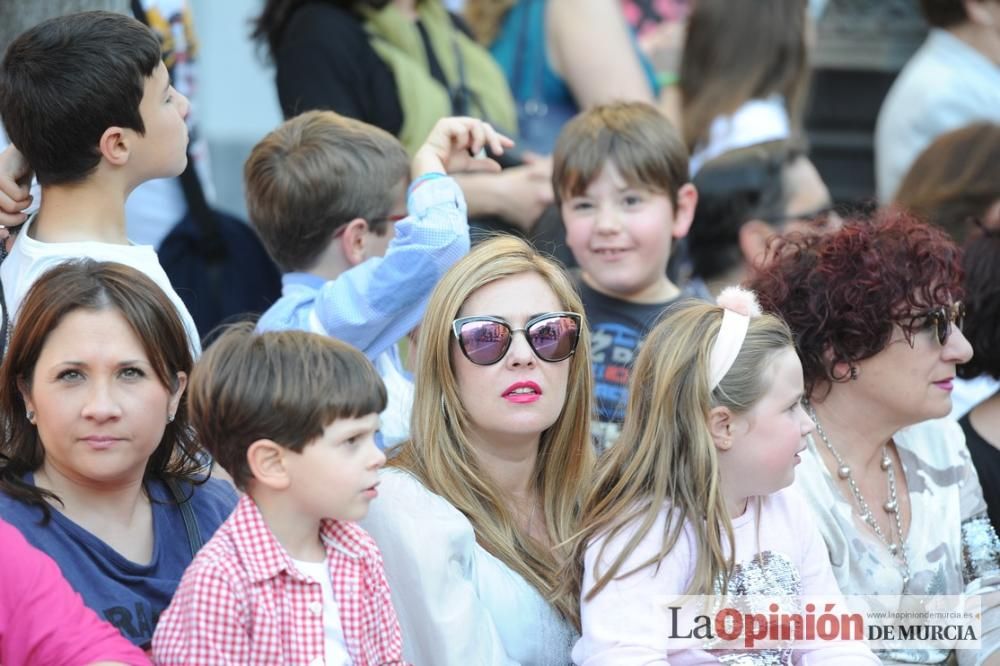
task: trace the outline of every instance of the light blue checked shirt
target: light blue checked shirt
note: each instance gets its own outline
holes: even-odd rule
[[[370,258],[330,281],[302,271],[284,274],[282,295],[262,316],[257,325],[259,331],[304,330],[324,334],[349,343],[363,351],[376,366],[387,385],[389,404],[381,419],[383,442],[389,446],[408,436],[410,407],[412,403],[412,380],[403,368],[395,344],[420,322],[431,292],[446,270],[467,253],[470,247],[466,204],[461,189],[453,179],[439,174],[417,178],[410,187],[407,200],[409,216],[395,224],[395,234],[384,257]]]

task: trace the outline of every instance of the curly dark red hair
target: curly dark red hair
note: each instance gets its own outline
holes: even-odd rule
[[[913,330],[907,316],[962,297],[962,278],[961,252],[942,230],[926,224],[901,209],[886,209],[847,220],[843,228],[833,234],[786,237],[773,245],[766,260],[747,282],[757,294],[763,308],[782,317],[790,326],[802,364],[807,395],[812,395],[817,386],[847,379],[849,373],[836,374],[833,369],[840,363],[851,364],[875,356],[887,346],[896,323],[902,325],[909,340]]]

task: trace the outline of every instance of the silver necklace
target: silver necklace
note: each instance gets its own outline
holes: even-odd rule
[[[881,542],[885,545],[892,556],[900,561],[904,588],[910,577],[910,570],[904,542],[893,464],[887,448],[883,444],[880,468],[887,473],[889,499],[883,505],[883,509],[894,518],[895,534],[895,542],[884,534],[852,475],[851,469],[831,443],[818,419],[811,403],[806,402],[808,412],[815,424],[816,430],[826,447],[837,462],[837,474],[839,478],[846,481],[858,506],[861,519],[870,526]]]

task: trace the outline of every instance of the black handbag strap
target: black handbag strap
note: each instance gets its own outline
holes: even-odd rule
[[[0,309],[2,309],[2,324],[0,324],[0,360],[4,356],[10,340],[11,331],[10,328],[10,318],[3,288],[2,280],[0,280]],[[7,258],[8,252],[6,246],[7,240],[0,240],[0,265]]]
[[[204,543],[198,525],[197,518],[191,505],[190,498],[185,496],[175,479],[169,478],[165,481],[180,510],[186,532],[192,557],[193,559]]]

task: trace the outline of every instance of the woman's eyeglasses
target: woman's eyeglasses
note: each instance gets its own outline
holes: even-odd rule
[[[530,347],[539,359],[549,362],[561,361],[574,354],[579,339],[581,322],[581,314],[567,312],[552,312],[537,315],[528,320],[523,328],[515,329],[502,318],[490,316],[472,316],[455,319],[452,328],[461,350],[467,359],[477,365],[492,365],[503,359],[511,344],[514,332],[522,332]]]
[[[952,322],[961,331],[966,313],[965,307],[960,301],[948,306],[940,306],[918,315],[917,320],[923,319],[923,328],[928,328],[933,331],[937,340],[941,346],[945,345],[951,332]]]

